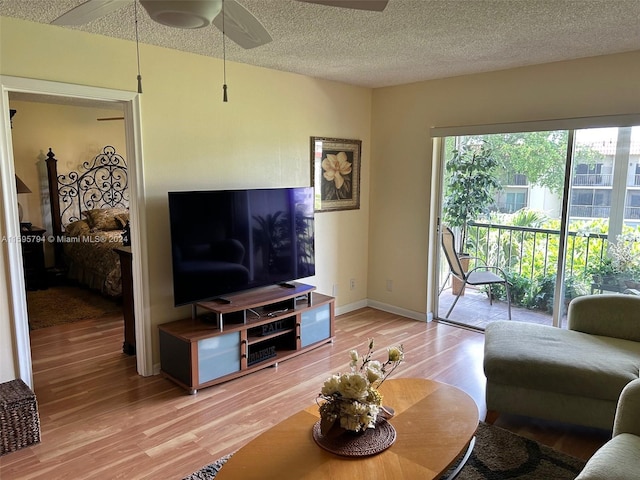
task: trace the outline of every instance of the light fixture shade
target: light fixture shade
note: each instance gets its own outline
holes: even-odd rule
[[[32,193],[31,191],[23,181],[16,175],[15,175],[17,191],[18,194],[27,193]]]
[[[222,0],[141,0],[141,4],[145,9],[153,20],[166,26],[181,28],[200,28],[210,25],[214,18],[220,13],[222,6]]]

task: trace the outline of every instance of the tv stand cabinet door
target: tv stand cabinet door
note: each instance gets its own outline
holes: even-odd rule
[[[331,305],[328,303],[305,311],[301,313],[300,340],[302,348],[329,338],[331,337]]]
[[[241,360],[240,345],[241,337],[240,332],[233,332],[197,341],[198,343],[198,380],[199,384],[203,384],[214,379],[233,373],[240,371],[241,365]]]

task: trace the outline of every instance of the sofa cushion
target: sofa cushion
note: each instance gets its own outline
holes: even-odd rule
[[[594,335],[600,335],[608,337],[613,337],[640,342],[640,318],[637,313],[640,309],[640,296],[613,294],[602,294],[604,295],[583,296],[573,299],[569,305],[567,317],[568,329]]]
[[[620,434],[615,437],[604,445],[594,454],[576,480],[626,480],[638,478],[640,470],[640,437],[632,434]]]
[[[625,385],[639,377],[640,361],[640,343],[621,339],[588,334],[547,326],[509,321],[498,321],[488,325],[485,331],[485,350],[484,367],[486,376],[491,382],[592,398],[616,401]]]

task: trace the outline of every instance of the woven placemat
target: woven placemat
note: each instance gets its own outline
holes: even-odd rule
[[[375,429],[367,429],[361,433],[353,433],[347,432],[343,434],[332,437],[326,437],[322,435],[319,421],[313,425],[313,438],[320,447],[332,453],[343,456],[352,457],[358,457],[374,455],[379,453],[390,447],[396,441],[396,431],[394,427],[384,419],[378,418]]]

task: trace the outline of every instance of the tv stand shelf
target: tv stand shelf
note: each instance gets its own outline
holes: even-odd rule
[[[240,321],[246,325],[248,317],[257,313],[261,316],[271,314],[273,318],[280,313],[284,313],[295,309],[296,298],[306,295],[308,303],[314,286],[298,283],[294,283],[286,287],[279,285],[275,285],[227,296],[221,302],[216,300],[196,303],[193,308],[192,318],[197,318],[197,309],[200,308],[212,313],[215,317],[217,327],[224,331],[225,322],[232,323]]]
[[[193,309],[191,318],[159,325],[161,364],[161,373],[193,394],[199,389],[226,381],[259,370],[333,341],[335,308],[334,298],[314,292],[315,287],[295,282],[293,288],[276,285],[227,296],[231,303],[212,301],[198,303]]]

